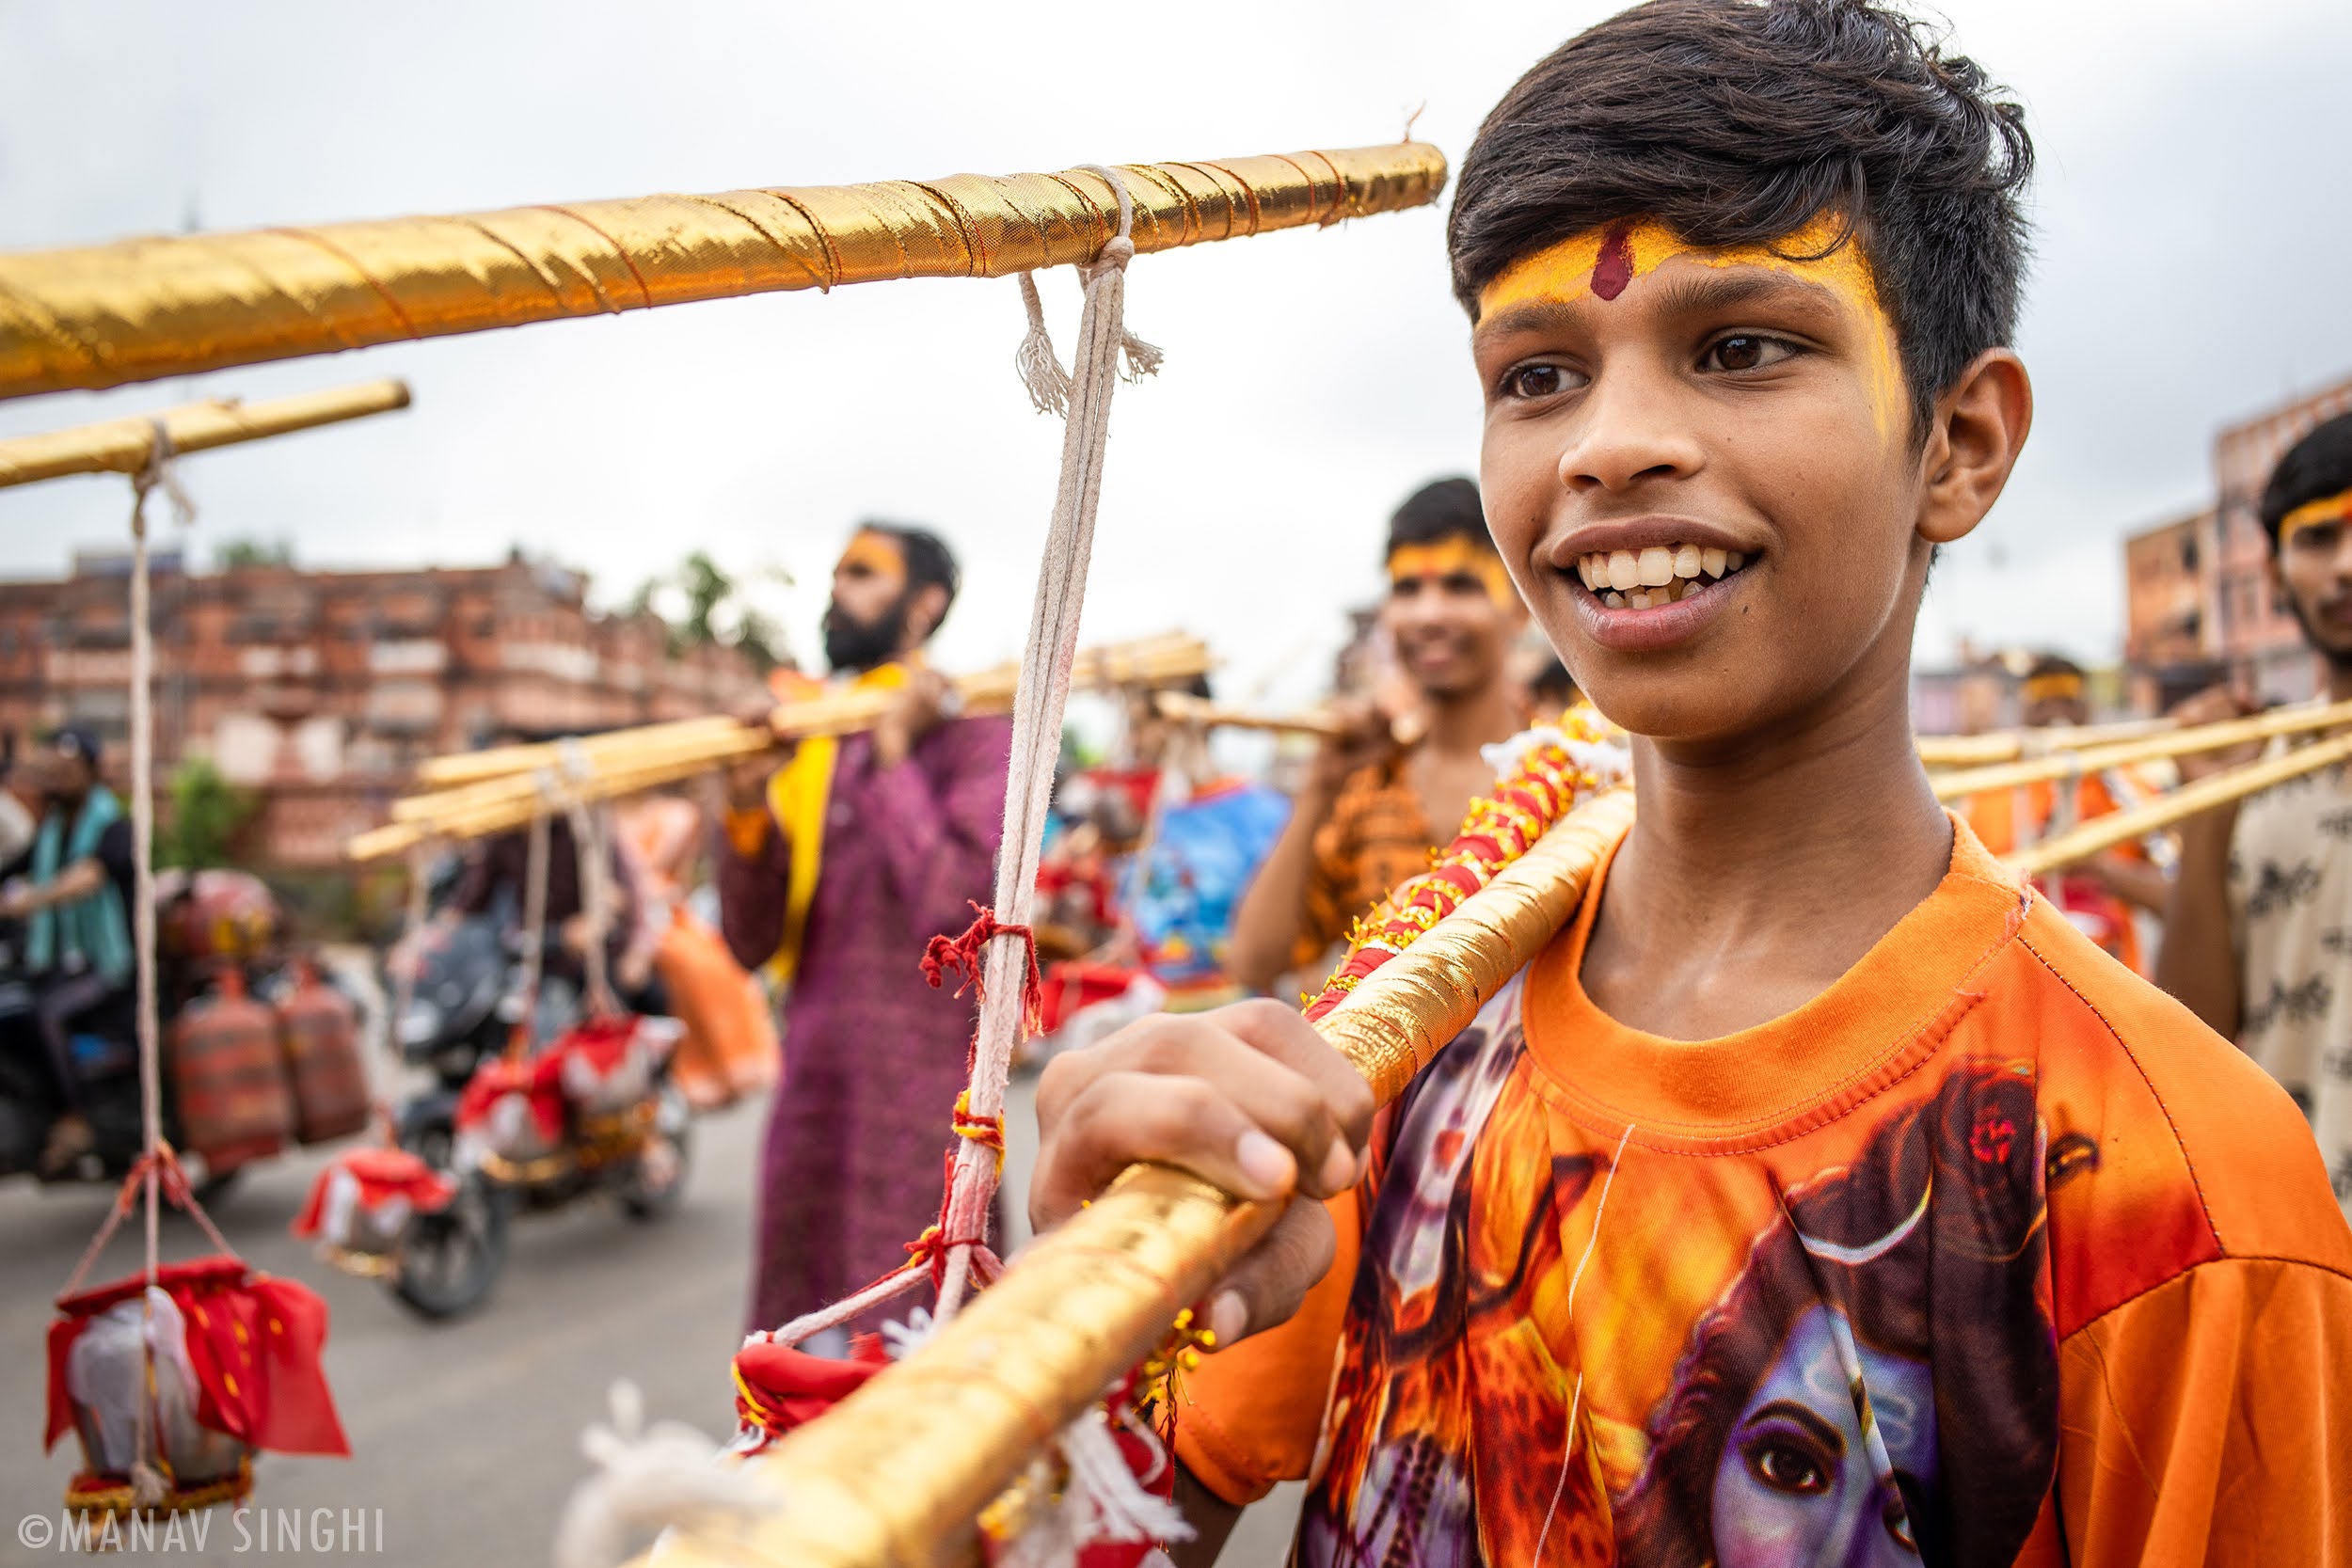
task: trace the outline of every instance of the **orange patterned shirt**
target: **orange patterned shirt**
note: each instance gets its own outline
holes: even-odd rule
[[[2344,1562],[2352,1560],[2352,1241],[2302,1117],[2262,1072],[2170,1000],[2113,964],[1960,827],[1946,880],[1831,989],[1786,1017],[1718,1040],[1678,1042],[1624,1028],[1587,998],[1579,973],[1607,868],[1576,921],[1384,1115],[1366,1182],[1336,1203],[1341,1259],[1291,1323],[1211,1357],[1180,1395],[1176,1442],[1188,1468],[1231,1501],[1312,1472],[1296,1560],[1418,1568],[1558,1564],[1743,1568],[1768,1564]]]
[[[1433,843],[1419,797],[1405,775],[1402,757],[1357,770],[1344,781],[1329,816],[1314,833],[1312,862],[1305,895],[1304,921],[1291,958],[1294,968],[1312,964],[1347,935],[1353,924],[1395,887],[1428,869]]]

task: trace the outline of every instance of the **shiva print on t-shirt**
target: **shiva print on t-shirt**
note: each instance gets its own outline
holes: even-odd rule
[[[1372,1208],[1298,1560],[1309,1566],[1623,1563],[1632,1568],[1747,1568],[1917,1563],[1922,1557],[1961,1565],[2008,1565],[2030,1531],[2055,1470],[2058,1378],[2045,1257],[2047,1187],[2097,1166],[2090,1140],[2069,1136],[2045,1148],[2028,1065],[1963,1056],[1934,1081],[1882,1096],[1769,1150],[1724,1148],[1729,1159],[1630,1150],[1571,1121],[1528,1070],[1515,984],[1416,1084],[1375,1139]],[[1613,1290],[1591,1266],[1596,1242],[1612,1257]]]

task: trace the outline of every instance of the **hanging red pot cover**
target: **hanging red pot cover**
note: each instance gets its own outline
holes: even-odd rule
[[[878,1335],[856,1335],[848,1359],[827,1358],[767,1339],[745,1345],[735,1356],[733,1367],[739,1431],[731,1449],[738,1453],[757,1454],[787,1432],[814,1418],[851,1393],[891,1362]]]
[[[371,1146],[342,1150],[319,1174],[302,1209],[289,1228],[295,1237],[318,1240],[329,1249],[366,1259],[389,1259],[395,1252],[411,1215],[441,1212],[454,1197],[459,1186],[453,1177],[435,1170],[414,1153],[395,1147]]]
[[[320,1365],[327,1321],[324,1301],[300,1283],[256,1273],[234,1256],[215,1256],[160,1265],[154,1295],[142,1305],[143,1277],[136,1275],[60,1299],[49,1335],[45,1449],[72,1428],[84,1443],[85,1467],[68,1487],[68,1507],[130,1511],[140,1396],[148,1386],[141,1338],[153,1348],[154,1378],[147,1419],[156,1438],[167,1492],[155,1507],[183,1510],[241,1498],[249,1493],[251,1449],[343,1456],[350,1452]]]

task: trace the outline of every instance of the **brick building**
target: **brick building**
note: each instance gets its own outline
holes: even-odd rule
[[[542,732],[596,729],[726,710],[760,689],[751,661],[734,649],[698,646],[673,657],[658,617],[597,613],[587,607],[585,575],[516,556],[490,568],[330,572],[262,564],[190,576],[175,555],[159,552],[153,562],[156,752],[160,778],[183,757],[208,756],[230,781],[257,790],[261,806],[250,838],[256,859],[290,867],[336,864],[343,838],[376,822],[416,762],[505,728]],[[118,747],[127,735],[129,659],[128,555],[81,555],[64,580],[0,582],[0,735],[27,735],[67,721],[89,725]]]
[[[2310,699],[2320,689],[2318,661],[2271,585],[2268,543],[2255,515],[2260,495],[2275,464],[2294,441],[2321,421],[2352,409],[2352,377],[2219,432],[2214,449],[2215,501],[2209,508],[2134,534],[2125,540],[2126,608],[2125,660],[2131,675],[2134,705],[2151,712],[2223,668],[2269,702]]]

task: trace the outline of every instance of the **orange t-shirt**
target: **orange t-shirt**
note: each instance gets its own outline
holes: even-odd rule
[[[1815,1563],[2134,1564],[2352,1561],[2352,1240],[2302,1117],[2266,1076],[2169,998],[2118,968],[1958,826],[1947,879],[1830,990],[1782,1019],[1719,1039],[1681,1043],[1625,1028],[1597,1010],[1579,975],[1606,867],[1576,921],[1384,1115],[1365,1183],[1335,1203],[1341,1259],[1291,1323],[1214,1356],[1181,1386],[1175,1424],[1181,1458],[1206,1485],[1234,1502],[1312,1470],[1296,1560],[1305,1566],[1612,1563],[1653,1568]]]
[[[2085,871],[2062,869],[2037,879],[2037,886],[2067,918],[2105,950],[2136,973],[2146,974],[2131,905]],[[1962,815],[1985,847],[1995,857],[2009,855],[2022,845],[2016,819],[2021,802],[2034,840],[2048,836],[2058,828],[2056,783],[2044,779],[2017,789],[1989,791],[1971,796],[1963,802]],[[2103,776],[2093,772],[2077,781],[2069,828],[2119,811],[2122,806]],[[2147,852],[2136,842],[2127,842],[2106,853],[2145,862]]]

